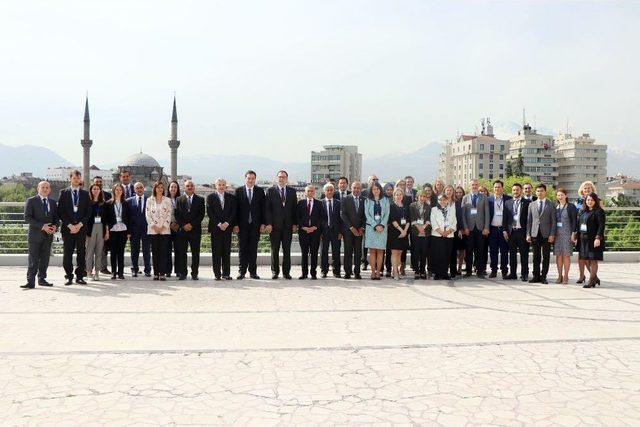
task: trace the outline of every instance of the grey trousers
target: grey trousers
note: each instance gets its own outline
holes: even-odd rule
[[[86,268],[89,272],[93,271],[94,265],[94,259],[95,261],[95,272],[99,272],[104,266],[102,261],[104,242],[103,228],[102,224],[94,224],[91,235],[92,236],[88,236],[86,246]]]

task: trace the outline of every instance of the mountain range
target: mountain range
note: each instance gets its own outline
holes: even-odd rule
[[[245,155],[179,155],[179,172],[190,175],[198,182],[211,182],[217,177],[224,177],[236,184],[241,182],[244,171],[251,169],[256,171],[259,179],[272,179],[278,169],[288,170],[291,180],[309,181],[310,167],[308,160],[301,162],[285,162],[261,156]],[[431,182],[436,178],[438,171],[438,163],[442,144],[436,142],[432,142],[414,151],[373,157],[364,157],[362,173],[362,179],[375,172],[383,182],[412,174],[418,183]],[[14,146],[0,144],[0,178],[23,172],[31,172],[38,177],[43,177],[48,166],[70,166],[74,164],[46,147],[32,145]],[[608,147],[608,175],[619,173],[640,177],[640,153],[616,147]],[[166,157],[156,158],[163,165],[169,166],[168,152]],[[116,163],[100,163],[99,168],[114,168]],[[512,126],[505,126],[506,130]]]

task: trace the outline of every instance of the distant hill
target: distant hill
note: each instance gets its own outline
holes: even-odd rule
[[[24,172],[32,172],[35,177],[43,177],[47,168],[54,166],[70,166],[73,164],[53,151],[45,147],[32,145],[11,146],[0,144],[0,177],[10,176]]]
[[[438,172],[439,158],[442,148],[442,143],[433,142],[415,151],[401,154],[388,155],[370,158],[364,157],[363,166],[363,174],[362,179],[366,180],[367,176],[375,173],[379,177],[381,181],[388,181],[395,180],[408,175],[413,176],[417,183],[433,182],[437,178]]]

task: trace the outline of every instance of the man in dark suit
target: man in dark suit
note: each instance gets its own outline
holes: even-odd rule
[[[497,276],[498,262],[498,257],[500,254],[500,267],[503,279],[507,279],[509,262],[508,257],[508,240],[504,235],[504,219],[505,203],[512,198],[504,193],[504,183],[500,180],[495,180],[493,184],[493,194],[488,198],[490,222],[490,233],[488,239],[490,254],[490,265],[491,269],[490,278],[494,278]]]
[[[120,182],[122,185],[124,189],[124,194],[125,200],[130,198],[130,197],[134,196],[135,193],[134,186],[130,181],[130,173],[128,170],[124,170],[120,172]]]
[[[184,194],[177,198],[175,212],[174,214],[178,229],[176,237],[176,272],[179,280],[185,280],[187,275],[187,248],[189,247],[191,251],[191,276],[193,280],[198,280],[201,242],[202,232],[202,223],[205,213],[205,199],[195,193],[195,186],[193,180],[186,180],[184,184]]]
[[[505,201],[503,221],[503,233],[508,239],[510,272],[507,280],[517,280],[517,257],[519,252],[521,265],[521,280],[525,282],[528,281],[528,272],[529,244],[526,240],[526,234],[528,215],[528,209],[530,201],[522,197],[522,185],[516,182],[512,187],[512,194],[513,198]]]
[[[265,195],[264,190],[260,187],[255,185],[256,179],[256,173],[250,170],[245,173],[245,185],[236,189],[236,196],[237,212],[235,225],[233,231],[238,234],[239,250],[239,271],[238,280],[244,279],[248,268],[251,279],[261,279],[257,274],[257,257],[258,245],[260,238],[260,234],[264,229],[264,223]]]
[[[547,277],[549,266],[550,252],[550,248],[555,239],[556,229],[556,211],[554,202],[546,200],[546,186],[540,183],[536,188],[536,193],[537,199],[529,204],[529,209],[527,223],[527,242],[532,243],[533,253],[533,276],[528,283],[539,283],[548,284]],[[541,257],[542,259],[542,270],[541,267]]]
[[[36,273],[38,277],[38,284],[41,286],[54,286],[46,280],[48,267],[53,236],[57,229],[59,220],[58,221],[57,205],[56,201],[49,198],[51,189],[50,185],[47,181],[43,181],[38,184],[36,195],[28,199],[25,206],[25,222],[29,224],[28,237],[28,260],[27,283],[20,287],[24,289],[31,289],[35,287]]]
[[[302,255],[302,275],[298,278],[301,280],[308,278],[310,271],[311,277],[314,281],[318,277],[316,276],[321,230],[326,221],[326,216],[321,201],[314,198],[315,193],[315,189],[312,185],[308,185],[305,189],[305,199],[299,201],[297,205],[297,218],[299,239]]]
[[[531,183],[525,183],[523,186],[523,199],[525,199],[529,201],[529,202],[536,201],[537,197],[533,194],[533,188]]]
[[[72,284],[74,275],[73,262],[72,258],[75,250],[77,257],[77,265],[75,271],[76,283],[85,285],[86,283],[83,278],[86,274],[86,260],[85,255],[86,233],[86,226],[91,217],[92,212],[90,204],[89,193],[79,187],[83,176],[77,169],[70,172],[70,187],[63,189],[60,193],[58,201],[58,213],[61,220],[61,230],[63,241],[63,264],[67,281],[65,283],[67,286]]]
[[[340,211],[344,240],[344,263],[345,279],[350,279],[353,272],[355,279],[361,279],[360,270],[360,261],[362,257],[362,243],[366,221],[365,217],[364,202],[365,198],[361,196],[361,183],[357,181],[353,181],[351,193],[340,200]]]
[[[212,258],[213,269],[216,280],[232,280],[230,273],[230,260],[232,231],[235,224],[237,215],[236,204],[236,196],[226,192],[227,187],[225,179],[218,178],[215,182],[216,192],[208,195],[206,204],[208,217],[209,217],[208,230],[211,236]]]
[[[321,201],[326,219],[321,228],[322,249],[321,250],[321,270],[322,278],[326,278],[329,270],[329,248],[331,248],[332,258],[332,271],[335,278],[341,278],[340,270],[341,266],[340,256],[341,251],[342,227],[340,213],[341,200],[334,196],[334,188],[332,184],[325,184],[324,191],[325,198]]]
[[[272,279],[277,279],[280,271],[279,251],[281,245],[283,253],[282,272],[285,279],[291,279],[290,273],[291,263],[290,255],[292,234],[297,231],[297,219],[296,214],[297,198],[295,189],[287,185],[288,175],[286,171],[282,170],[277,173],[277,185],[268,189],[266,197],[265,208],[265,229],[270,234],[271,254],[271,261]]]
[[[102,260],[101,264],[102,266],[101,273],[109,275],[111,273],[108,268],[108,263],[107,256],[110,249],[110,240],[104,240],[103,251],[101,255]],[[111,193],[103,189],[103,178],[100,176],[95,176],[92,183],[97,185],[101,188],[104,202],[106,202],[111,199],[112,196]]]
[[[348,187],[349,186],[348,179],[343,176],[338,179],[337,187],[334,186],[333,199],[340,200],[346,196],[346,195],[351,194]],[[321,196],[321,200],[325,200],[326,196],[324,192]],[[331,181],[330,184],[334,185]]]
[[[411,176],[407,176],[404,178],[405,184],[405,195],[411,198],[411,203],[417,201],[417,189],[414,188],[415,181],[413,177]]]
[[[129,227],[130,243],[132,276],[136,278],[140,271],[138,266],[139,260],[140,246],[142,245],[144,268],[144,274],[147,278],[151,276],[151,255],[150,240],[147,233],[148,227],[145,213],[147,198],[144,194],[144,185],[140,182],[136,182],[134,186],[134,195],[126,200],[126,205],[130,222]]]
[[[484,277],[487,264],[485,246],[485,240],[489,234],[490,220],[489,206],[486,197],[479,193],[479,183],[477,179],[472,179],[470,183],[470,192],[463,197],[462,202],[462,217],[464,233],[467,237],[466,254],[465,258],[466,264],[466,272],[465,277],[470,277],[472,274],[472,265],[475,265],[478,277]]]

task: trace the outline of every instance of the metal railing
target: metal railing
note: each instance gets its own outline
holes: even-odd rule
[[[608,251],[640,251],[640,207],[606,207],[607,221],[605,233],[606,241],[606,247]],[[27,236],[28,226],[24,221],[24,208],[25,202],[0,202],[0,254],[27,254]],[[206,230],[208,219],[203,220],[203,234],[202,238],[201,251],[206,253],[211,251],[210,237]],[[259,253],[269,253],[269,242],[267,234],[262,234],[259,245]],[[62,240],[59,232],[54,236],[53,253],[62,253]],[[294,234],[292,252],[300,251],[296,234]],[[232,242],[232,252],[237,252],[237,235],[233,233]]]

